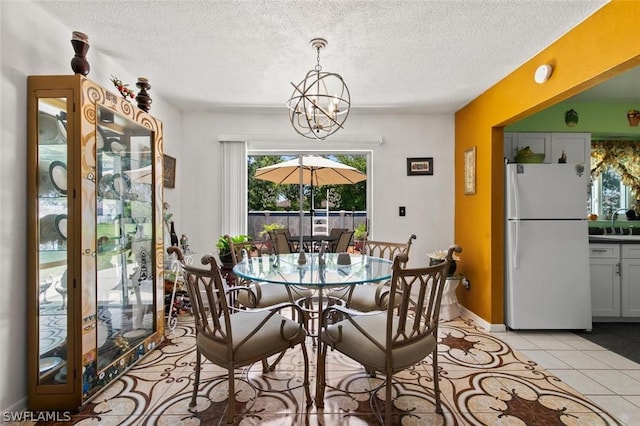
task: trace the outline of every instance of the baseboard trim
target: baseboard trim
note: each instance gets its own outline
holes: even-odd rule
[[[493,324],[488,322],[473,312],[461,305],[459,305],[461,310],[461,315],[467,317],[471,319],[481,327],[485,331],[493,333],[506,332],[506,326],[503,324]]]

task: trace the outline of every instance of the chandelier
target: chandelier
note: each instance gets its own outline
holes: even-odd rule
[[[350,96],[348,88],[339,74],[323,72],[320,63],[320,49],[326,47],[327,41],[321,38],[315,38],[310,41],[311,46],[317,50],[317,64],[314,69],[309,71],[304,79],[297,85],[291,82],[294,89],[288,104],[290,121],[295,131],[304,137],[323,140],[342,128],[349,114],[350,106]]]

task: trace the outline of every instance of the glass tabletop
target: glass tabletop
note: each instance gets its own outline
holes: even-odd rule
[[[302,265],[298,263],[299,253],[270,255],[252,257],[249,262],[244,261],[234,266],[233,271],[236,275],[244,279],[288,285],[317,286],[326,286],[347,285],[381,281],[390,279],[392,274],[392,262],[386,259],[357,254],[333,253],[324,254],[325,266],[318,265],[318,254],[305,254],[307,262]],[[346,255],[350,264],[338,264],[338,255],[342,256],[340,263],[345,263]]]

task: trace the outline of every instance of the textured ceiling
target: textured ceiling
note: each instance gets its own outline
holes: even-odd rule
[[[384,0],[280,0],[157,0],[137,1],[32,0],[70,29],[88,33],[91,49],[106,55],[136,75],[148,77],[152,87],[151,95],[159,95],[182,111],[240,108],[283,108],[292,91],[291,82],[298,83],[316,63],[316,52],[308,45],[311,38],[322,37],[328,40],[328,47],[320,52],[320,62],[324,71],[339,73],[350,88],[353,111],[392,110],[451,113],[461,108],[605,4],[607,0],[418,0],[406,1]]]

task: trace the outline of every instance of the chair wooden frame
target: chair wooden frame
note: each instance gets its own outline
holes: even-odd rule
[[[265,366],[268,357],[283,353],[288,349],[300,344],[304,360],[304,379],[301,385],[290,387],[290,391],[304,386],[307,406],[312,404],[309,387],[309,360],[305,343],[307,334],[301,308],[293,303],[284,303],[265,309],[247,310],[236,310],[230,307],[227,301],[230,293],[241,290],[241,286],[231,287],[225,286],[217,263],[213,255],[205,255],[202,259],[202,264],[210,267],[206,269],[187,265],[181,252],[177,247],[170,247],[168,251],[177,255],[181,266],[195,319],[196,337],[196,362],[193,392],[189,407],[195,407],[200,378],[202,355],[214,364],[227,369],[228,385],[227,425],[235,422],[235,370],[259,361]],[[298,321],[292,320],[279,314],[285,307],[297,310]]]
[[[385,311],[364,313],[351,310],[342,306],[334,305],[324,309],[321,320],[322,330],[319,341],[320,352],[317,376],[316,404],[320,409],[324,404],[324,393],[327,386],[325,373],[327,349],[329,347],[340,352],[362,364],[368,372],[378,372],[384,375],[385,396],[384,424],[390,426],[392,422],[393,396],[392,376],[396,373],[415,365],[431,354],[434,382],[435,412],[442,414],[438,374],[437,349],[439,316],[440,306],[448,268],[454,252],[461,252],[460,246],[451,246],[444,262],[437,265],[410,269],[402,267],[408,260],[408,256],[403,253],[396,256],[394,260],[388,307]],[[342,320],[336,323],[329,323],[337,315],[342,316]],[[371,399],[375,398],[378,388],[371,391]],[[378,413],[380,421],[382,415]]]

